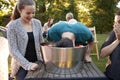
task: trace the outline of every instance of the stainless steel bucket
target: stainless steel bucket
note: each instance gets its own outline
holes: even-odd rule
[[[86,46],[78,47],[72,48],[74,47],[66,48],[51,47],[49,46],[41,46],[41,49],[45,65],[46,65],[46,68],[50,73],[53,69],[58,68],[71,69],[76,68],[74,69],[78,69],[75,67],[82,68],[83,64],[83,62],[84,56],[86,52],[88,47]]]

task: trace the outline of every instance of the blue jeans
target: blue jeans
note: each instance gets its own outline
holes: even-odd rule
[[[18,71],[18,72],[15,77],[16,77],[16,80],[24,80],[26,75],[27,75],[27,73],[28,71],[23,69],[21,66],[19,70]]]

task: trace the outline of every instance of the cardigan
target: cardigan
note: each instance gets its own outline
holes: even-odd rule
[[[32,65],[32,62],[30,62],[24,57],[25,55],[27,45],[28,41],[28,36],[26,31],[25,30],[23,24],[22,26],[21,18],[19,18],[13,21],[8,25],[7,34],[8,43],[10,52],[11,57],[12,55],[12,60],[11,64],[12,72],[11,72],[14,77],[18,71],[20,67],[20,66],[24,68],[26,70],[30,70],[30,66]],[[42,32],[42,28],[41,23],[40,21],[36,19],[32,19],[31,21],[32,23],[33,33],[35,41],[35,47],[38,61],[39,60],[43,60],[41,54],[40,47],[40,43],[44,42],[43,41]]]

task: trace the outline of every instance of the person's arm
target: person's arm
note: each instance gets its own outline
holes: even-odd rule
[[[88,43],[89,47],[89,48],[90,53],[92,49],[93,50],[95,42],[94,44],[94,42],[90,42]]]
[[[43,32],[47,32],[48,27],[48,23],[45,23],[43,27]]]
[[[101,54],[100,55],[101,57],[105,57],[109,56],[118,45],[120,43],[118,39],[117,39],[109,45],[101,49]]]
[[[118,27],[119,25],[116,26],[115,24],[113,31],[114,31],[114,36],[111,36],[111,38],[117,37],[116,38],[113,42],[112,40],[112,43],[101,49],[101,53],[100,56],[102,57],[106,57],[110,55],[119,44],[120,42],[120,27]]]

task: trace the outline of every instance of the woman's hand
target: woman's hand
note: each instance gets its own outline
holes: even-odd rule
[[[39,68],[39,65],[35,63],[32,63],[31,67],[30,68],[31,70],[35,70]]]

